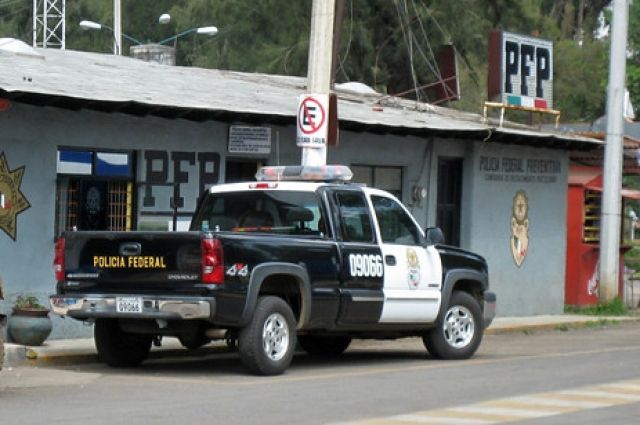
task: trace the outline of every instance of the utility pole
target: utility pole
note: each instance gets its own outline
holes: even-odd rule
[[[113,0],[113,16],[114,20],[113,25],[113,32],[114,38],[113,47],[114,55],[121,55],[122,38],[121,23],[121,0]]]
[[[599,298],[601,302],[610,302],[618,296],[619,267],[620,251],[621,207],[622,155],[624,125],[623,117],[628,18],[628,0],[613,0],[613,17],[611,25],[609,79],[607,99],[607,129],[604,160],[604,178],[601,213],[600,256],[600,287]]]
[[[331,86],[333,41],[335,14],[335,0],[313,0],[312,9],[308,63],[308,93],[329,95]],[[327,147],[325,142],[320,146],[306,146],[302,148],[302,165],[326,165]]]

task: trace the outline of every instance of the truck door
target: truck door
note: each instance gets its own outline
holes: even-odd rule
[[[442,268],[439,254],[434,246],[426,247],[422,244],[423,235],[421,230],[402,204],[385,192],[373,190],[368,190],[369,196],[376,218],[376,229],[384,262],[384,305],[380,319],[380,323],[409,323],[432,322],[437,316],[440,304],[441,293]]]
[[[330,198],[333,204],[334,220],[340,252],[341,261],[340,282],[340,312],[338,318],[338,324],[367,324],[378,323],[383,305],[383,290],[384,266],[382,262],[382,254],[376,239],[369,206],[361,189],[349,190],[335,190]]]

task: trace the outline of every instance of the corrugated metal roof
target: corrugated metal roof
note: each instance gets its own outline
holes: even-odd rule
[[[36,54],[4,51],[0,48],[0,94],[24,102],[36,104],[54,104],[59,107],[84,108],[131,113],[142,115],[151,114],[174,118],[180,117],[197,120],[214,119],[242,120],[247,119],[294,123],[298,96],[306,92],[306,78],[154,64],[128,57],[55,49],[34,49]],[[577,149],[598,146],[602,142],[586,137],[538,130],[523,126],[498,128],[491,122],[485,122],[479,115],[383,95],[338,90],[339,100],[338,110],[341,127],[384,133],[388,132],[420,135],[435,134],[456,137],[466,135],[491,141]]]

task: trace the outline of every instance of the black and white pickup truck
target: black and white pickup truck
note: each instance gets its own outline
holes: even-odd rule
[[[283,373],[292,360],[296,344],[313,355],[338,355],[345,351],[353,338],[382,339],[421,336],[428,351],[436,358],[461,359],[473,356],[495,314],[495,295],[489,291],[487,264],[481,256],[443,244],[442,232],[436,228],[421,229],[404,206],[388,192],[345,182],[352,175],[348,168],[339,166],[309,167],[263,167],[256,182],[224,184],[211,187],[202,197],[188,232],[66,232],[57,240],[54,264],[57,288],[50,301],[56,314],[94,323],[95,341],[100,359],[113,366],[134,366],[148,357],[152,343],[164,336],[176,336],[187,348],[196,348],[214,339],[236,340],[242,363],[253,373],[266,375]]]

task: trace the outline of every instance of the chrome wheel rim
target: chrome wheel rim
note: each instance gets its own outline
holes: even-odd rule
[[[460,305],[457,305],[450,308],[446,313],[443,325],[443,331],[445,339],[450,346],[454,348],[459,349],[466,347],[471,341],[475,332],[475,324],[473,316],[468,308]]]
[[[268,358],[274,361],[277,361],[283,358],[287,352],[289,343],[289,332],[288,325],[284,316],[279,313],[272,313],[265,321],[262,334],[263,349]]]

